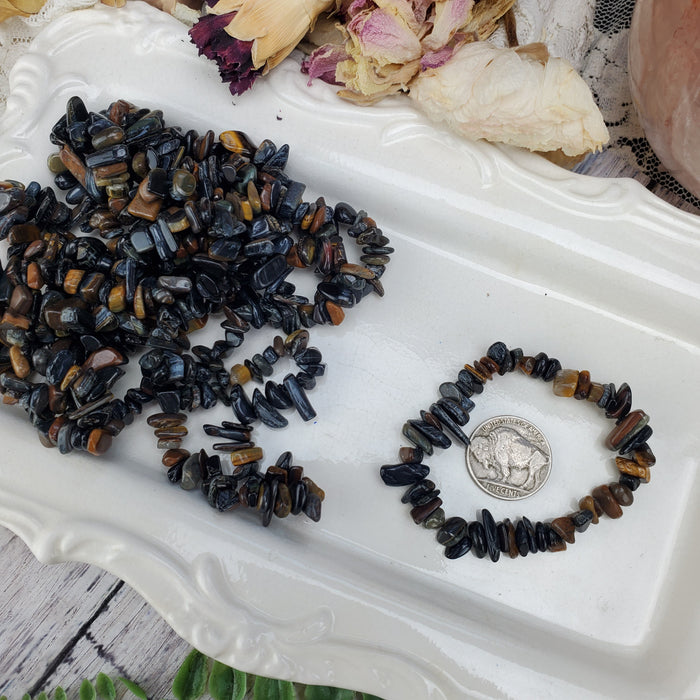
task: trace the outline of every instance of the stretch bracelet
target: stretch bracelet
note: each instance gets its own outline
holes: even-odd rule
[[[402,434],[412,445],[399,448],[399,464],[382,465],[379,475],[387,486],[408,487],[400,500],[411,506],[411,516],[416,523],[434,530],[447,558],[456,559],[471,551],[479,558],[487,556],[495,563],[503,553],[513,558],[546,551],[562,551],[575,542],[575,532],[582,533],[603,515],[615,519],[622,516],[622,508],[633,504],[633,493],[641,483],[648,483],[655,456],[646,442],[652,434],[648,416],[643,410],[632,410],[632,391],[625,382],[617,390],[612,383],[604,384],[593,382],[587,370],[563,369],[559,361],[542,353],[526,357],[520,348],[509,350],[503,342],[496,342],[489,347],[485,356],[460,371],[457,380],[439,385],[441,398],[420,414],[420,419],[410,419],[403,425]],[[428,478],[430,467],[423,462],[424,455],[433,455],[435,448],[447,449],[455,438],[468,448],[471,440],[462,430],[475,404],[471,397],[482,393],[488,381],[496,375],[503,375],[516,369],[531,377],[552,383],[554,395],[585,400],[598,406],[616,424],[605,440],[605,446],[619,455],[614,459],[620,475],[618,481],[598,486],[578,501],[579,510],[550,520],[533,523],[525,516],[514,523],[508,517],[497,523],[488,509],[481,509],[480,518],[470,521],[458,516],[446,518],[436,484]]]

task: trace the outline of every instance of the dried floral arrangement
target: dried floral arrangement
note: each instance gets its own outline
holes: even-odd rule
[[[361,105],[371,105],[382,99],[398,95],[406,96],[433,121],[441,122],[464,137],[508,144],[551,155],[553,160],[570,165],[589,152],[597,151],[610,139],[606,127],[588,86],[565,59],[550,56],[544,44],[518,45],[513,8],[516,0],[206,0],[203,14],[195,21],[191,14],[200,0],[145,0],[193,25],[189,35],[201,54],[217,63],[221,77],[235,96],[242,93],[299,47],[307,54],[300,66],[312,82],[319,79],[338,87],[338,96]],[[39,11],[45,0],[0,0],[0,21],[16,15],[25,17]],[[499,25],[504,25],[509,46],[496,46],[488,41]],[[127,0],[101,0],[105,4],[121,7]]]
[[[217,62],[222,79],[234,95],[242,94],[298,47],[307,54],[300,67],[311,82],[317,79],[338,86],[339,97],[367,106],[387,97],[405,94],[436,123],[441,121],[466,138],[502,142],[540,152],[560,152],[572,158],[601,148],[608,139],[607,129],[587,85],[564,59],[551,57],[543,44],[518,45],[513,9],[515,0],[220,0],[213,2],[189,32],[200,53]],[[500,24],[505,24],[509,47],[499,47],[487,41]]]

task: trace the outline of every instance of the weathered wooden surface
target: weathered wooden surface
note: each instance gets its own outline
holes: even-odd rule
[[[41,565],[21,540],[7,530],[0,528],[0,548],[4,582],[0,597],[0,695],[6,695],[11,700],[19,700],[26,691],[34,696],[43,690],[51,694],[58,684],[69,692],[69,698],[75,698],[82,678],[94,679],[101,670],[112,677],[123,676],[138,682],[154,699],[172,697],[170,686],[176,670],[190,649],[138,594],[117,578],[93,566],[71,563],[52,565]]]

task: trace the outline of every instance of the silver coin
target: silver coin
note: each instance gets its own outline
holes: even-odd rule
[[[469,446],[466,451],[466,462],[469,473],[479,487],[494,497],[505,500],[519,500],[530,496],[542,488],[550,474],[552,461],[550,445],[541,430],[529,421],[515,416],[496,416],[482,423],[471,433]]]

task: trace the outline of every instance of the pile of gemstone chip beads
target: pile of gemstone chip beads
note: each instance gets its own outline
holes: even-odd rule
[[[369,294],[384,295],[381,279],[392,252],[387,239],[367,213],[342,202],[331,207],[323,197],[304,202],[305,185],[285,173],[290,148],[265,140],[256,145],[241,131],[199,132],[166,125],[161,110],[141,109],[121,99],[98,112],[90,111],[80,97],[72,97],[49,135],[58,150],[47,159],[55,187],[65,193],[61,202],[54,188],[8,180],[0,182],[0,240],[8,241],[7,262],[0,272],[0,389],[4,403],[24,407],[43,444],[61,451],[84,450],[96,455],[106,453],[115,438],[150,401],[158,404],[161,413],[185,413],[215,405],[242,406],[241,387],[249,374],[255,380],[271,360],[262,354],[226,370],[223,361],[240,347],[249,331],[271,325],[287,336],[318,324],[341,324],[347,311]],[[296,363],[303,369],[263,396],[290,397],[299,412],[311,410],[303,395],[317,379],[310,371],[323,365],[310,348]],[[119,397],[115,389],[132,354],[142,351],[142,381]],[[190,335],[220,314],[223,337],[210,346],[190,346]],[[312,299],[299,294],[288,277],[294,269],[305,269],[319,279]],[[358,263],[347,260],[343,231],[361,247]],[[265,405],[256,394],[257,406],[264,413]]]

